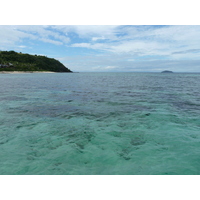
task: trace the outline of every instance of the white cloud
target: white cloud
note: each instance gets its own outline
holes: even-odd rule
[[[92,71],[112,71],[118,69],[118,67],[116,66],[94,66],[96,67],[92,67],[91,70]]]
[[[168,55],[170,52],[166,50],[169,49],[169,45],[165,44],[164,45],[160,45],[158,42],[150,41],[144,42],[146,41],[139,41],[132,40],[128,41],[121,41],[106,43],[77,43],[70,45],[73,47],[79,47],[93,49],[110,52],[120,54],[131,54],[136,56],[153,55]]]
[[[88,43],[74,43],[76,44],[72,44],[71,47],[75,47],[88,48],[92,49],[103,50],[110,51],[110,46],[105,43],[94,43],[96,44]]]
[[[61,31],[66,34],[67,34],[70,32],[76,33],[80,38],[86,38],[94,41],[99,40],[109,39],[112,40],[118,39],[117,35],[120,31],[120,29],[118,29],[122,26],[116,25],[75,25],[71,26],[51,26],[56,30],[57,30]]]
[[[60,44],[67,43],[71,40],[70,39],[66,34],[62,35],[54,29],[51,28],[51,26],[17,26],[17,29],[21,30],[19,31],[24,31],[34,35],[37,35],[39,40],[41,37],[43,41],[45,38],[47,43],[48,42],[53,43],[54,40],[55,42],[55,44]]]
[[[42,38],[38,39],[40,40],[47,43],[51,43],[57,45],[62,45],[63,43],[59,41],[54,40],[46,38]]]
[[[36,39],[36,37],[35,36],[28,33],[25,33],[18,30],[16,30],[14,26],[0,26],[0,44],[2,49],[4,49],[9,48],[13,46],[18,42],[20,42],[23,38],[27,38]]]
[[[0,45],[5,49],[14,47],[15,49],[16,44],[23,42],[23,39],[36,40],[42,41],[44,42],[53,44],[58,45],[67,44],[70,40],[70,38],[65,34],[66,35],[61,35],[60,33],[53,30],[51,30],[49,26],[29,26],[31,25],[20,26],[14,25],[16,26],[0,26]],[[21,46],[25,46],[23,45],[18,45]]]
[[[89,43],[74,43],[76,44],[72,44],[71,47],[78,47],[91,48],[92,45]]]
[[[92,41],[103,40],[107,39],[103,36],[100,37],[92,37]]]
[[[119,67],[113,66],[107,66],[103,69],[115,69]]]
[[[26,48],[28,46],[21,45],[17,47],[21,48]]]

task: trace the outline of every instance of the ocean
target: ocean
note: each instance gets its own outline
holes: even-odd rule
[[[200,73],[174,73],[170,74],[156,73],[84,73],[54,73],[0,74],[0,175],[7,175],[200,175]]]

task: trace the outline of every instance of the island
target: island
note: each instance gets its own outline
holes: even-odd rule
[[[23,72],[72,72],[71,70],[66,67],[60,62],[57,60],[53,58],[49,58],[45,56],[37,55],[33,55],[22,53],[20,51],[20,53],[13,51],[0,51],[0,72],[12,72],[16,71]]]
[[[160,72],[162,73],[174,73],[172,71],[166,70],[164,71]]]

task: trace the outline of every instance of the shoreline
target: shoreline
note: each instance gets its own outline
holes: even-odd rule
[[[31,73],[55,73],[57,72],[47,71],[0,71],[0,74],[18,74]]]

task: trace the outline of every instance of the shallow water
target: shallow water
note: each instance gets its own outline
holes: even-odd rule
[[[200,174],[200,74],[175,73],[171,74],[151,73],[66,73],[44,74],[0,74],[0,174],[103,174],[125,174],[129,175],[172,174]]]

